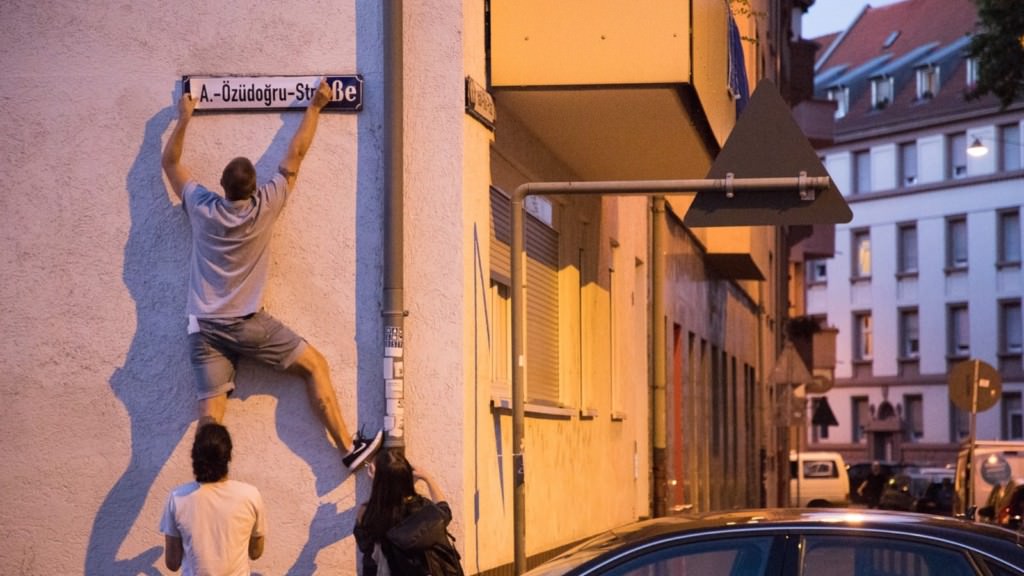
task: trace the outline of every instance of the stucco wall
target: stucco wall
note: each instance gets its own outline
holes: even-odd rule
[[[357,114],[325,113],[276,237],[266,306],[315,344],[327,357],[346,421],[376,429],[382,422],[380,307],[382,232],[382,14],[378,2],[163,3],[144,0],[137,2],[6,2],[0,12],[0,66],[6,81],[0,108],[0,172],[8,182],[0,201],[0,317],[10,342],[0,354],[1,488],[8,500],[0,509],[0,574],[150,574],[163,572],[158,519],[169,489],[191,479],[189,451],[194,423],[193,382],[187,359],[184,312],[190,227],[160,174],[159,153],[171,125],[181,75],[361,73],[365,79],[364,110]],[[433,470],[447,491],[456,495],[456,534],[461,534],[461,395],[450,393],[462,384],[464,261],[460,249],[465,222],[461,207],[461,7],[450,2],[417,2],[407,9],[406,37],[418,47],[406,52],[408,136],[418,144],[406,152],[408,211],[423,216],[407,220],[407,425],[409,457]],[[370,489],[365,475],[349,476],[310,410],[300,381],[245,363],[225,421],[236,439],[231,475],[258,485],[267,503],[270,525],[266,553],[254,566],[262,574],[355,573],[356,560],[350,532],[356,504]],[[262,178],[272,175],[301,114],[258,112],[197,115],[190,127],[183,159],[198,180],[215,186],[224,162],[239,154],[252,157]]]

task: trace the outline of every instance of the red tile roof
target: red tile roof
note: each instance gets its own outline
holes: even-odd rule
[[[857,20],[845,31],[840,34],[838,45],[829,53],[834,34],[812,39],[821,46],[817,55],[822,60],[817,67],[816,98],[825,99],[825,91],[839,80],[850,89],[849,113],[836,121],[836,137],[841,140],[842,134],[868,130],[890,128],[901,123],[962,113],[991,107],[997,101],[992,97],[971,101],[965,101],[966,75],[962,47],[954,46],[975,30],[976,7],[972,0],[905,0],[880,7],[868,6]],[[915,67],[921,63],[922,57],[940,54],[945,50],[947,55],[939,68],[940,89],[933,99],[923,100],[917,98]],[[870,79],[882,70],[892,77],[895,85],[893,103],[878,111],[872,107]],[[850,75],[857,67],[887,56],[873,71],[857,75]],[[846,66],[842,74],[827,74],[839,66]]]

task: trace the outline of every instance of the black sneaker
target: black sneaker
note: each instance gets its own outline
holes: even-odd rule
[[[343,462],[349,471],[354,471],[360,467],[370,457],[378,450],[381,444],[383,436],[382,430],[377,432],[372,438],[365,438],[361,430],[352,438],[352,449],[343,458]]]

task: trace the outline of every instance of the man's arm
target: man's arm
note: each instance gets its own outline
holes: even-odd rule
[[[289,188],[294,186],[299,168],[313,140],[321,110],[333,98],[333,89],[322,76],[317,90],[310,105],[306,110],[299,126],[289,145],[286,155],[279,166],[279,171],[287,180]]]
[[[265,538],[262,536],[252,536],[249,541],[248,552],[250,560],[256,560],[262,556],[264,549]]]
[[[178,120],[164,148],[162,156],[162,167],[170,182],[173,190],[180,201],[185,186],[191,179],[190,171],[181,164],[180,160],[183,152],[185,133],[196,104],[189,93],[183,93],[178,105],[179,115]]]
[[[182,539],[175,536],[165,535],[165,564],[167,568],[173,572],[178,570],[181,565],[184,553]]]

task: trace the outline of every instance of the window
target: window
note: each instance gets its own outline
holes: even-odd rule
[[[970,350],[970,346],[968,316],[968,309],[966,304],[951,305],[948,309],[948,355],[952,358],[959,358],[969,356]]]
[[[1001,150],[1000,160],[1002,171],[1012,171],[1022,169],[1022,162],[1021,158],[1022,150],[1021,133],[1020,124],[1013,123],[999,126],[999,146]]]
[[[849,113],[849,88],[845,86],[836,86],[828,90],[827,93],[828,100],[833,101],[837,103],[837,107],[834,115],[836,119],[842,118]]]
[[[638,576],[652,574],[764,574],[769,570],[768,562],[774,538],[771,534],[760,536],[747,536],[677,543],[669,546],[660,546],[650,547],[648,552],[635,556],[603,573],[619,576]]]
[[[897,574],[917,576],[972,576],[977,573],[967,554],[959,550],[954,550],[942,544],[905,539],[868,536],[852,532],[848,534],[805,534],[800,561],[802,565],[797,572],[801,574],[826,574],[836,576],[889,575]]]
[[[861,230],[853,233],[852,240],[852,250],[853,258],[852,267],[854,279],[869,278],[871,274],[871,257],[870,234],[868,230]]]
[[[852,418],[851,416],[851,439],[853,443],[863,443],[866,439],[864,429],[870,418],[870,407],[866,396],[851,397]]]
[[[952,442],[959,442],[969,437],[970,433],[970,412],[960,409],[951,403],[950,406],[950,437]]]
[[[916,395],[904,395],[904,402],[906,440],[913,441],[920,440],[924,436],[923,431],[924,421],[923,412],[923,396],[914,394]]]
[[[492,311],[491,381],[493,393],[500,396],[506,396],[511,394],[512,364],[511,335],[511,311],[510,288],[504,284],[492,279],[490,285],[490,299]]]
[[[909,142],[900,144],[900,181],[903,186],[911,186],[916,184],[918,179],[918,171],[916,142]]]
[[[1024,406],[1022,406],[1022,397],[1020,392],[1004,392],[1001,401],[1002,440],[1019,440],[1024,439]]]
[[[972,87],[976,85],[979,77],[979,67],[977,58],[971,57],[966,58],[966,83],[968,87]]]
[[[998,213],[998,264],[1020,264],[1021,257],[1020,213],[1015,209],[1011,211],[1003,211]]]
[[[871,360],[873,351],[872,319],[870,312],[854,313],[854,320],[853,357],[854,361],[867,361]]]
[[[962,216],[959,217],[949,218],[946,223],[946,264],[948,269],[953,270],[959,270],[966,269],[968,264],[967,235],[967,224],[966,217]]]
[[[883,109],[893,102],[893,78],[890,76],[875,77],[871,82],[872,96],[872,107],[877,110]]]
[[[919,338],[918,315],[917,309],[907,309],[899,311],[899,330],[900,344],[899,353],[901,359],[917,359],[919,356]]]
[[[999,307],[1000,314],[999,323],[999,353],[1006,355],[1020,355],[1024,349],[1022,342],[1022,309],[1020,300],[1013,300],[1000,302]]]
[[[827,282],[827,260],[823,259],[811,259],[806,262],[807,272],[807,280],[808,284],[821,284]]]
[[[854,152],[854,161],[855,165],[854,180],[854,194],[863,194],[871,191],[871,166],[870,151],[866,150],[862,150]]]
[[[938,93],[939,85],[939,68],[932,65],[920,67],[916,70],[916,84],[917,90],[916,94],[918,100],[928,100],[933,98]]]
[[[959,133],[948,136],[948,143],[949,172],[948,176],[954,179],[960,179],[967,176],[967,151],[966,133]]]
[[[529,287],[524,304],[527,310],[544,311],[529,314],[525,329],[525,352],[530,360],[526,368],[526,402],[556,406],[560,405],[559,334],[558,265],[559,233],[532,214],[527,212],[524,221],[525,250],[527,254],[525,270],[526,282]],[[492,227],[491,248],[491,275],[496,284],[504,284],[505,288],[492,284],[495,307],[502,306],[502,295],[508,287],[511,270],[510,246],[511,240],[511,219],[509,198],[493,186],[490,191]],[[506,351],[494,345],[492,362],[499,365],[508,359],[508,370],[512,369],[510,330]],[[494,328],[497,345],[500,328],[496,322]],[[495,389],[498,395],[510,393]],[[511,371],[507,375],[510,389]],[[510,326],[511,313],[509,309],[508,322]],[[493,376],[497,378],[502,375],[498,373]]]
[[[918,262],[917,229],[915,223],[900,225],[898,229],[898,244],[897,248],[898,264],[897,272],[900,274],[916,274],[918,271]]]
[[[828,460],[803,460],[804,478],[839,478],[838,469],[834,461]]]

